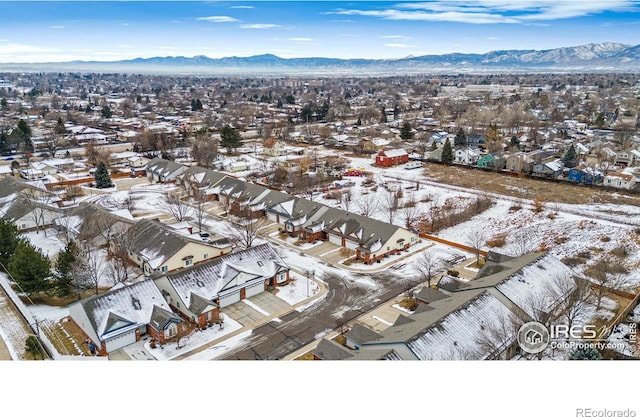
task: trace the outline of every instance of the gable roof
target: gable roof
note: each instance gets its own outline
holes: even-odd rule
[[[156,220],[144,219],[137,222],[127,230],[127,237],[130,244],[131,252],[137,254],[147,262],[152,269],[156,269],[183,248],[190,243],[206,246],[211,246],[200,240],[196,240],[181,234],[177,233],[169,227]]]
[[[140,282],[85,299],[76,302],[82,306],[86,313],[91,325],[101,340],[117,335],[141,325],[145,325],[149,323],[155,307],[172,312],[158,288],[152,280],[146,280]]]
[[[281,269],[289,269],[286,264],[269,244],[265,243],[257,246],[253,246],[245,250],[228,254],[196,265],[190,268],[163,275],[156,279],[166,278],[177,294],[184,305],[189,306],[193,305],[197,309],[207,308],[202,304],[205,299],[207,303],[218,298],[218,294],[224,290],[226,285],[239,274],[247,274],[251,280],[272,278]],[[193,298],[194,294],[203,299]]]

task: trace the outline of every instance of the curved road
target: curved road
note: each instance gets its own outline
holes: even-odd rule
[[[410,288],[416,285],[416,283],[388,272],[366,275],[377,284],[375,288],[362,285],[343,279],[338,275],[333,274],[322,277],[328,287],[327,294],[325,298],[301,312],[295,311],[279,318],[282,322],[269,322],[255,329],[250,338],[243,346],[229,353],[219,359],[232,360],[278,360],[310,343],[319,337],[388,301]]]

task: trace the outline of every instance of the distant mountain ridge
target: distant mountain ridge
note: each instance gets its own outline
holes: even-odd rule
[[[413,56],[396,59],[347,59],[316,57],[300,58],[282,58],[272,54],[266,54],[244,57],[211,58],[201,55],[192,57],[176,56],[144,58],[116,61],[77,61],[54,63],[22,63],[0,64],[0,71],[76,71],[115,72],[221,74],[305,74],[309,73],[343,75],[392,74],[409,74],[422,72],[487,71],[624,71],[635,72],[640,71],[640,46],[608,42],[543,50],[501,50],[480,54],[453,53],[440,55]]]

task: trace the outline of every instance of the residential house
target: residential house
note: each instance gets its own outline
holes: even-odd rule
[[[468,135],[467,136],[467,145],[472,148],[483,148],[485,144],[486,140],[486,136],[481,134],[470,134]],[[453,144],[453,140],[451,140],[452,145]]]
[[[377,166],[388,167],[405,163],[409,161],[409,156],[405,149],[391,149],[380,151],[375,157],[375,163]]]
[[[536,175],[549,177],[556,178],[560,176],[563,172],[564,165],[561,159],[554,159],[554,160],[542,162],[535,163],[533,166],[533,174]]]
[[[44,229],[51,227],[57,219],[63,215],[63,211],[56,206],[39,202],[38,199],[29,198],[19,193],[18,195],[0,206],[0,218],[13,222],[20,232],[25,232]]]
[[[380,337],[355,344],[358,355],[373,350],[380,352],[378,359],[395,360],[458,360],[465,359],[476,360],[509,359],[518,353],[517,330],[522,324],[531,321],[549,323],[560,311],[564,302],[577,287],[575,273],[558,259],[545,252],[531,253],[515,258],[490,252],[487,256],[487,261],[474,280],[435,297],[430,290],[427,296],[428,304],[408,317],[400,315],[394,324],[379,333]],[[352,356],[343,355],[345,359],[356,359],[355,350]],[[325,346],[322,350],[326,352],[330,349]]]
[[[23,169],[19,169],[18,171],[21,177],[26,180],[31,181],[40,180],[44,178],[45,178],[46,174],[42,171],[41,170],[30,167],[30,168]]]
[[[287,151],[286,147],[283,143],[272,137],[266,139],[263,143],[263,154],[269,156],[276,157],[286,155]]]
[[[634,188],[637,184],[637,180],[636,175],[623,170],[619,172],[611,172],[604,176],[603,185],[608,187],[612,187],[626,190],[630,190]]]
[[[617,152],[614,160],[614,164],[621,167],[625,168],[634,164],[635,159],[635,155],[630,151],[632,150],[625,150]]]
[[[502,155],[494,153],[495,154],[487,154],[480,157],[477,161],[476,166],[480,168],[495,170],[502,170],[505,166],[506,160]]]
[[[147,176],[151,182],[172,182],[177,180],[179,176],[185,172],[187,168],[186,166],[160,158],[155,158],[146,165],[145,170]]]
[[[517,152],[507,156],[506,161],[505,169],[513,172],[517,172],[529,174],[533,171],[533,166],[535,162],[529,155],[523,152]]]
[[[262,244],[199,264],[191,268],[160,276],[153,280],[162,293],[166,301],[184,318],[202,327],[215,323],[220,319],[220,309],[263,292],[268,289],[286,285],[289,281],[289,268],[269,244]]]
[[[143,335],[148,334],[161,344],[184,335],[186,331],[185,322],[179,315],[173,312],[153,280],[146,280],[138,283],[122,287],[75,302],[69,306],[69,316],[82,330],[88,338],[98,345],[100,354],[105,355],[134,343],[141,339]]]
[[[455,150],[454,157],[454,162],[459,164],[470,165],[476,165],[478,160],[480,157],[480,153],[477,149],[469,148],[465,148],[463,149],[459,149]]]
[[[602,182],[603,178],[602,173],[590,167],[579,166],[570,169],[568,175],[568,180],[572,182],[582,183],[587,184],[598,184]]]
[[[230,243],[226,240],[217,241],[206,243],[200,238],[192,238],[179,233],[156,220],[142,219],[126,231],[125,238],[129,245],[129,256],[144,272],[147,276],[157,273],[165,273],[188,267],[225,254],[229,253],[232,248]]]
[[[63,216],[61,216],[55,220],[54,224],[57,229],[67,234],[68,237],[90,243],[93,247],[101,247],[109,245],[112,240],[126,231],[136,223],[131,213],[126,209],[110,210],[104,207],[91,203],[82,201],[77,206],[67,209]]]

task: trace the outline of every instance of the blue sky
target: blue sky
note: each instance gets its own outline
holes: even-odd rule
[[[454,52],[479,53],[503,49],[542,49],[602,42],[617,42],[635,45],[640,44],[640,0],[552,0],[485,0],[437,1],[405,2],[369,1],[216,1],[202,2],[188,1],[88,2],[76,1],[62,2],[0,1],[0,62],[49,62],[75,60],[114,60],[156,56],[186,56],[205,55],[210,57],[241,56],[272,53],[285,58],[317,56],[343,58],[399,58],[411,55],[442,54]]]

